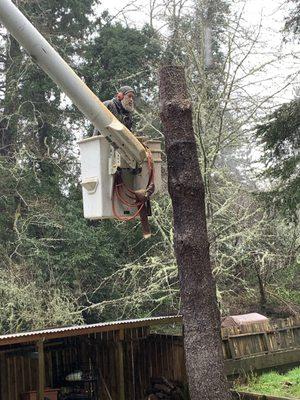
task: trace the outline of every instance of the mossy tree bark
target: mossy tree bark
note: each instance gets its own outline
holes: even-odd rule
[[[231,398],[224,373],[220,327],[220,316],[217,304],[215,283],[212,273],[210,261],[205,210],[205,194],[203,182],[199,166],[195,139],[192,121],[192,109],[188,94],[183,68],[174,66],[165,66],[160,71],[160,88],[161,116],[165,138],[168,169],[168,186],[173,205],[174,223],[174,247],[179,270],[180,288],[185,335],[184,340],[187,371],[191,400],[227,400]]]
[[[19,77],[21,65],[21,51],[18,43],[10,34],[6,34],[6,54],[3,55],[4,60],[3,64],[5,76],[5,86],[4,97],[2,102],[3,112],[0,123],[0,156],[7,157],[7,161],[14,163],[15,153],[17,146],[18,116],[18,110],[19,104],[18,93]]]

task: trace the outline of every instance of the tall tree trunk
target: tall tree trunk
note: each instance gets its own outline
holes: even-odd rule
[[[4,156],[12,158],[14,157],[15,148],[17,139],[17,134],[18,118],[17,114],[18,104],[18,75],[20,67],[21,57],[21,51],[18,42],[9,34],[7,34],[6,55],[6,59],[4,64],[5,76],[5,95],[2,103],[3,105],[3,115],[0,124],[0,156]]]
[[[0,119],[0,152],[1,174],[1,184],[0,191],[4,198],[11,200],[6,200],[0,202],[0,215],[6,215],[3,219],[3,223],[5,227],[2,232],[1,240],[4,242],[11,242],[13,237],[11,234],[16,230],[16,224],[20,211],[22,203],[20,197],[15,189],[16,181],[12,172],[16,164],[18,145],[18,124],[19,118],[18,114],[19,100],[19,78],[21,66],[22,55],[19,43],[8,33],[1,38],[5,44],[5,53],[4,58],[5,86],[4,97],[1,102],[0,109],[1,114]]]
[[[174,217],[174,245],[179,270],[180,288],[185,335],[184,340],[187,371],[191,400],[227,400],[231,398],[224,373],[220,327],[220,316],[217,304],[215,283],[212,273],[210,262],[205,210],[205,195],[203,182],[198,162],[196,145],[192,122],[192,111],[187,89],[183,68],[174,66],[164,66],[160,72],[160,89],[161,115],[166,143],[166,150],[168,166],[168,182],[169,192],[172,200]]]
[[[262,313],[265,313],[266,311],[267,302],[267,298],[264,281],[261,272],[260,267],[259,265],[255,265],[255,261],[254,260],[254,265],[258,281],[259,290],[260,296],[260,308]]]

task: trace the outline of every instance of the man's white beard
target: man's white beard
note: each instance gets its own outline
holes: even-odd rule
[[[121,103],[124,109],[129,112],[133,112],[134,110],[134,106],[133,104],[129,104],[128,100],[127,99],[123,99],[122,101],[121,99]]]

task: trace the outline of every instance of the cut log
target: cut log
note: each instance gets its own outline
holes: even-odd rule
[[[180,382],[171,382],[165,378],[161,377],[159,378],[151,379],[151,384],[146,391],[147,396],[147,400],[174,400],[183,400],[181,393],[182,393],[181,386]]]

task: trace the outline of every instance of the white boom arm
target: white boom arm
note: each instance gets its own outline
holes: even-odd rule
[[[145,149],[134,135],[114,116],[62,58],[20,11],[10,0],[0,0],[0,20],[7,29],[24,48],[30,55],[33,59],[45,72],[66,94],[75,104],[84,115],[119,152],[129,165],[133,168],[144,160],[146,156]]]

